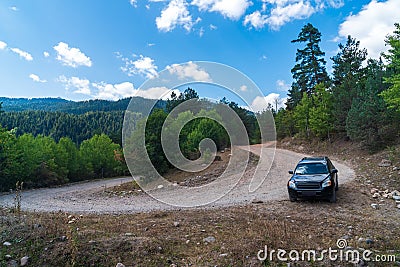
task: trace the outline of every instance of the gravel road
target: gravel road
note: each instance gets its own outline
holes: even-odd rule
[[[120,178],[100,180],[74,184],[53,188],[30,190],[22,192],[22,210],[51,212],[54,211],[61,211],[77,213],[125,213],[146,212],[156,210],[163,210],[180,209],[183,207],[172,206],[159,201],[145,193],[121,197],[119,196],[105,196],[97,193],[105,189],[105,187],[110,187],[131,181],[130,177]],[[288,170],[293,169],[298,161],[305,155],[290,151],[281,149],[276,149],[273,163],[268,173],[270,163],[262,163],[258,167],[262,172],[264,167],[267,174],[261,185],[253,192],[249,192],[249,185],[253,176],[251,170],[246,172],[237,180],[238,175],[229,172],[226,179],[221,181],[218,178],[211,188],[216,188],[224,186],[228,183],[233,181],[237,182],[236,186],[228,193],[212,203],[203,206],[200,208],[208,208],[224,206],[241,205],[247,204],[253,201],[260,201],[267,202],[273,200],[284,200],[288,198],[287,193],[286,184],[289,177]],[[189,191],[185,188],[178,192],[176,188],[181,188],[181,186],[170,187],[161,188],[157,194],[162,198],[167,199],[172,196],[175,201],[185,203],[189,199],[193,199],[195,195],[205,189],[191,189],[199,191]],[[339,170],[339,184],[344,184],[354,178],[354,171],[349,167],[341,163],[334,162],[335,167]],[[4,194],[0,196],[0,206],[13,206],[14,194]],[[251,152],[259,155],[262,147],[265,151],[273,152],[273,148],[268,148],[262,145],[254,145],[250,147]],[[209,190],[210,196],[214,193]],[[269,166],[262,166],[264,164]]]

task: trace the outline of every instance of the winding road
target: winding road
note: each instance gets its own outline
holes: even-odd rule
[[[23,191],[21,206],[23,210],[48,212],[57,211],[62,211],[76,213],[126,213],[147,212],[157,210],[181,209],[181,207],[166,204],[157,200],[145,193],[125,196],[105,196],[98,193],[106,188],[132,181],[130,177],[107,179],[67,185],[62,187],[39,189]],[[294,168],[297,162],[306,155],[282,149],[276,149],[263,145],[254,145],[247,148],[253,153],[259,155],[261,151],[267,151],[270,155],[274,155],[273,162],[260,161],[258,168],[263,177],[259,187],[254,191],[248,189],[253,177],[252,172],[247,171],[237,179],[232,178],[235,174],[228,173],[226,180],[214,183],[213,188],[224,187],[228,181],[236,184],[233,189],[216,200],[200,208],[208,208],[224,206],[242,205],[247,204],[255,200],[266,202],[274,200],[288,199],[286,185],[289,176],[287,171]],[[175,189],[181,185],[174,188],[163,188],[158,196],[167,198],[172,196],[175,200],[184,202],[193,198],[194,192],[182,190],[182,192],[176,193]],[[354,178],[354,171],[347,165],[334,161],[333,163],[339,171],[339,183],[344,184]],[[0,205],[12,207],[14,202],[14,194],[0,194]]]

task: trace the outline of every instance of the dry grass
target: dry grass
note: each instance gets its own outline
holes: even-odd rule
[[[115,266],[119,261],[128,266],[287,266],[276,261],[270,262],[260,262],[257,258],[257,252],[266,245],[272,249],[315,249],[320,250],[335,246],[337,239],[348,235],[349,246],[368,248],[379,253],[388,253],[400,255],[400,229],[399,210],[395,208],[392,200],[383,200],[381,209],[375,210],[370,207],[372,199],[369,193],[369,187],[383,183],[387,169],[375,168],[370,176],[358,175],[356,181],[342,186],[339,192],[339,200],[337,204],[317,201],[302,201],[294,204],[288,201],[272,202],[237,207],[206,210],[201,209],[150,213],[106,215],[86,214],[82,216],[75,214],[55,213],[22,213],[20,222],[8,209],[0,209],[0,243],[7,241],[13,244],[9,247],[2,246],[0,252],[0,266],[7,266],[6,254],[10,254],[16,260],[26,255],[30,257],[30,266]],[[372,168],[371,158],[361,155],[357,164],[353,162],[355,169]],[[291,266],[337,266],[337,263],[324,262],[318,263],[303,262]],[[358,237],[371,238],[374,242],[368,246],[358,242]],[[374,162],[389,155],[382,153],[373,158]],[[215,237],[215,242],[208,243],[203,240],[210,236]],[[396,182],[391,182],[390,186],[399,188],[400,183],[398,178]],[[369,185],[363,184],[365,179],[371,180]],[[389,265],[371,264],[368,266],[393,266]],[[137,188],[125,188],[121,191],[129,191]],[[342,157],[350,157],[346,154],[338,154]],[[394,161],[400,159],[396,153]],[[114,191],[121,192],[120,186]]]

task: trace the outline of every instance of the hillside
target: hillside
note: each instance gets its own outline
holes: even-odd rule
[[[131,100],[132,102],[132,111],[134,112],[143,113],[143,111],[147,110],[154,104],[154,100],[144,98],[140,97],[136,97],[121,99],[117,101],[103,100],[95,99],[97,100],[77,101],[78,102],[63,99],[61,98],[14,98],[0,97],[0,102],[3,102],[2,107],[5,112],[37,111],[61,112],[75,114],[84,114],[88,112],[102,111],[106,112],[111,111],[125,111]],[[156,106],[158,108],[165,108],[165,101],[159,100]]]

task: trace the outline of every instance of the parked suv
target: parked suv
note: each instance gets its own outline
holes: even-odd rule
[[[328,157],[304,157],[297,165],[294,171],[288,171],[292,176],[287,184],[290,201],[295,201],[299,198],[308,197],[318,197],[328,199],[331,203],[336,203],[336,191],[339,189],[338,184],[338,171],[334,166]]]

